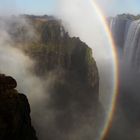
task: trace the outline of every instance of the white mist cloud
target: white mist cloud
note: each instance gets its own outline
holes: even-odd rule
[[[52,76],[48,76],[48,77],[45,82],[34,74],[32,71],[34,67],[34,61],[22,51],[19,47],[14,45],[13,41],[8,31],[11,27],[13,29],[10,23],[14,21],[14,22],[18,23],[19,26],[23,25],[28,29],[26,34],[28,37],[32,37],[31,36],[36,38],[36,35],[34,35],[33,30],[26,20],[22,18],[22,19],[18,17],[18,18],[12,20],[12,19],[7,20],[4,23],[1,19],[0,26],[0,73],[4,74],[9,75],[15,78],[18,84],[17,88],[20,93],[24,93],[28,98],[31,106],[31,114],[33,123],[36,127],[37,130],[45,130],[44,127],[44,123],[46,126],[46,119],[45,119],[47,115],[45,109],[46,111],[46,104],[49,97],[47,93],[47,88],[50,87],[51,83],[53,80]],[[40,131],[37,131],[37,134],[40,135]],[[20,45],[20,47],[23,47],[23,46]],[[51,78],[51,79],[48,78],[52,77]]]
[[[70,33],[71,36],[79,36],[82,41],[86,42],[87,45],[92,48],[93,52],[93,56],[95,59],[97,63],[99,71],[100,79],[100,96],[102,103],[104,103],[106,109],[110,106],[110,102],[113,92],[114,79],[113,66],[113,60],[111,47],[108,41],[108,39],[104,29],[104,27],[99,19],[99,16],[92,5],[90,0],[87,1],[83,0],[70,0],[72,1],[66,0],[60,0],[58,4],[57,11],[56,15],[62,20],[65,27]]]

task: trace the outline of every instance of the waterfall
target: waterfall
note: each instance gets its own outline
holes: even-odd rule
[[[130,25],[131,25],[132,20],[123,16],[117,15],[119,16],[113,17],[115,18],[110,18],[109,21],[109,25],[112,35],[114,39],[114,41],[117,47],[117,49],[119,53],[118,53],[120,61],[121,59],[122,61],[123,51],[124,53],[125,40],[126,40]]]
[[[131,24],[128,30],[128,33],[125,41],[124,50],[124,56],[125,62],[131,66],[132,67],[138,69],[136,70],[140,70],[140,20],[136,20],[136,21],[131,22]]]
[[[118,47],[118,48],[123,49],[123,48],[125,41],[126,34],[127,34],[130,23],[130,20],[126,18],[119,16],[114,17],[116,18],[111,18],[110,23],[110,28],[114,39],[116,44]]]
[[[140,84],[139,86],[140,80],[140,16],[136,16],[125,14],[117,16],[111,19],[110,24],[111,31],[113,35],[115,42],[117,50],[118,48],[119,60],[119,89],[118,87],[119,94],[117,100],[116,111],[114,119],[113,127],[114,133],[116,130],[116,134],[118,137],[118,139],[123,139],[127,140],[130,136],[130,139],[134,139],[139,140],[140,138],[139,132],[136,130],[140,130],[140,124],[139,120],[140,116]],[[128,135],[130,132],[131,136]],[[120,41],[123,40],[122,42]]]
[[[120,57],[118,58],[123,59],[124,64],[128,64],[126,65],[129,66],[129,68],[133,68],[138,70],[136,71],[140,71],[140,20],[135,20],[133,16],[132,18],[130,15],[118,15],[117,17],[111,18],[109,23],[110,29],[119,53],[118,53]]]
[[[127,113],[127,119],[130,119],[130,122],[137,122],[138,119],[139,121],[140,113],[140,107],[139,109],[140,103],[140,93],[139,95],[140,87],[139,85],[140,81],[140,19],[138,20],[135,19],[135,17],[130,18],[130,16],[128,17],[125,15],[124,17],[123,15],[119,17],[120,18],[116,17],[114,18],[111,25],[113,25],[109,28],[114,28],[110,30],[115,34],[115,36],[113,35],[117,48],[120,48],[118,49],[119,59],[119,77],[120,87],[119,91],[120,91],[119,103],[123,109],[123,111]],[[119,46],[116,42],[117,41],[119,41],[120,37],[123,39],[124,44],[118,44],[122,46]],[[131,113],[133,110],[133,116]],[[121,47],[121,52],[120,50]]]

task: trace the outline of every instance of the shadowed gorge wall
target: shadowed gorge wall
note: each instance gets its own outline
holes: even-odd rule
[[[19,49],[34,62],[28,70],[29,72],[27,76],[25,76],[28,83],[32,86],[32,81],[35,85],[35,87],[26,87],[30,88],[31,94],[29,97],[29,102],[31,103],[32,117],[33,124],[35,127],[40,140],[44,140],[48,139],[53,140],[59,139],[64,140],[66,139],[71,140],[86,140],[84,139],[92,140],[99,136],[101,126],[104,115],[104,111],[99,101],[99,78],[98,71],[95,60],[92,56],[92,51],[85,43],[81,42],[79,38],[74,37],[70,37],[68,33],[64,28],[61,23],[61,21],[57,20],[52,17],[44,16],[30,16],[24,15],[23,17],[26,24],[22,24],[25,22],[17,22],[17,20],[11,20],[8,23],[7,33],[9,34],[12,41],[12,45]],[[34,83],[32,80],[28,82],[28,75],[30,80],[32,77],[38,80]],[[20,83],[21,88],[23,83]]]
[[[36,60],[35,69],[36,74],[44,78],[50,74],[55,76],[55,80],[53,82],[53,87],[49,89],[50,95],[50,99],[46,106],[48,110],[50,108],[53,113],[54,123],[52,128],[51,124],[46,130],[48,130],[48,138],[53,139],[58,139],[56,138],[65,139],[85,139],[85,137],[89,137],[89,139],[93,139],[93,137],[97,137],[98,131],[95,127],[98,127],[99,123],[97,120],[101,117],[98,113],[102,110],[102,108],[99,102],[98,95],[99,97],[99,79],[97,67],[95,62],[92,56],[92,52],[90,48],[78,38],[73,37],[73,38],[69,37],[68,33],[64,29],[60,22],[52,19],[52,21],[42,22],[37,27],[39,33],[40,39],[41,44],[37,45],[36,43],[37,47],[33,46],[26,50],[32,58]]]

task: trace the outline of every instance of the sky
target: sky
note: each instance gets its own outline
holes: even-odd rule
[[[30,13],[41,14],[52,14],[55,9],[56,5],[56,1],[58,0],[16,0],[18,4],[19,8],[20,6],[21,11],[22,13],[22,11],[26,13]]]
[[[102,10],[103,13],[108,16],[110,15],[110,16],[114,15],[113,16],[118,14],[125,13],[136,14],[134,15],[140,14],[140,0],[93,0],[97,2],[95,3],[98,3],[98,5]]]
[[[55,12],[57,5],[58,4],[60,0],[0,0],[0,14],[11,14],[20,13],[37,14],[52,14]],[[139,14],[140,12],[140,0],[94,0],[99,6],[102,10],[103,13],[108,16],[116,15],[122,13],[126,13]],[[86,1],[88,0],[84,0]]]
[[[55,10],[56,5],[56,1],[58,0],[0,0],[0,15],[7,14],[5,15],[14,14],[36,14],[40,15],[45,14],[53,14]]]

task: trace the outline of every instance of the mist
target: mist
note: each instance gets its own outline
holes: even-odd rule
[[[17,16],[13,18],[7,17],[3,17],[0,21],[0,37],[1,35],[0,42],[0,73],[5,73],[3,74],[9,75],[15,78],[18,84],[17,89],[19,93],[25,94],[28,98],[31,108],[31,113],[32,123],[35,129],[40,140],[46,140],[46,138],[55,139],[59,138],[63,139],[70,138],[74,140],[79,140],[86,135],[90,135],[87,137],[93,137],[95,134],[92,129],[95,120],[95,116],[89,117],[88,120],[84,121],[87,112],[82,109],[82,114],[84,114],[84,117],[79,118],[79,112],[77,112],[76,108],[70,108],[73,113],[69,120],[69,112],[67,112],[67,108],[59,112],[57,109],[57,104],[58,106],[64,103],[67,96],[63,97],[61,94],[59,98],[57,95],[55,95],[58,100],[52,107],[50,102],[55,101],[55,99],[50,99],[51,91],[54,87],[54,83],[56,79],[60,79],[55,71],[52,71],[48,73],[42,78],[36,75],[34,71],[35,67],[35,60],[31,59],[24,50],[25,45],[14,41],[20,41],[20,37],[13,38],[14,28],[13,23],[19,26],[19,28],[22,27],[26,28],[26,34],[21,38],[26,38],[27,41],[33,39],[37,39],[38,37],[35,32],[35,31],[29,22],[24,18],[20,16]],[[65,117],[71,122],[67,123],[62,121],[61,117],[65,113]],[[73,123],[78,126],[73,130],[75,131],[71,130]],[[78,118],[78,122],[77,120],[73,122],[73,117]],[[68,130],[64,130],[65,124]],[[76,129],[79,125],[82,129]],[[73,101],[71,101],[71,104],[74,104]],[[63,133],[60,131],[64,131]],[[60,124],[58,123],[63,122]]]
[[[114,76],[113,70],[114,64],[113,60],[112,51],[110,47],[110,45],[103,26],[97,14],[90,1],[78,0],[70,0],[72,1],[66,0],[60,0],[56,11],[56,16],[62,19],[63,24],[70,34],[72,36],[76,36],[78,37],[90,47],[91,47],[93,52],[93,56],[96,60],[99,72],[100,80],[100,99],[105,108],[107,113],[110,107],[112,94],[113,94]]]
[[[21,26],[22,26],[26,27],[27,31],[25,36],[30,39],[32,38],[36,39],[36,36],[33,29],[32,29],[30,24],[26,21],[26,19],[19,17],[13,18],[15,19],[10,18],[1,20],[0,25],[0,37],[1,35],[0,42],[0,73],[4,74],[9,75],[15,78],[18,84],[17,91],[24,94],[28,97],[31,108],[31,115],[33,123],[33,124],[38,131],[37,130],[37,134],[40,138],[43,132],[44,135],[45,133],[45,129],[43,126],[47,124],[46,120],[49,121],[46,118],[47,115],[45,111],[46,109],[46,103],[49,97],[49,94],[47,94],[47,90],[48,86],[50,88],[53,82],[54,76],[50,75],[44,80],[40,78],[33,73],[34,65],[35,62],[26,54],[22,50],[24,46],[18,45],[15,46],[13,39],[9,33],[9,30],[14,28],[11,25],[12,22],[17,23]],[[38,130],[42,130],[41,132]]]
[[[21,26],[25,26],[27,28],[27,32],[24,36],[30,40],[33,38],[37,38],[36,34],[34,30],[30,24],[26,19],[19,17],[10,18],[6,18],[3,15],[5,22],[0,22],[0,36],[1,34],[0,43],[0,73],[12,76],[17,80],[18,86],[18,91],[27,95],[29,102],[31,106],[31,113],[33,125],[34,125],[40,140],[47,140],[49,132],[50,138],[56,138],[61,135],[60,132],[56,126],[56,121],[58,124],[59,119],[56,120],[57,111],[55,107],[52,111],[49,106],[50,96],[50,90],[53,86],[55,80],[58,76],[53,72],[49,73],[45,79],[42,79],[33,72],[35,61],[22,51],[24,45],[15,45],[13,39],[9,33],[10,29],[12,29],[11,22],[17,23]],[[77,36],[90,47],[92,48],[93,52],[93,56],[96,60],[99,71],[100,79],[100,99],[107,113],[109,109],[111,101],[111,96],[113,93],[114,79],[112,54],[105,32],[99,19],[97,14],[89,2],[77,0],[67,1],[69,0],[60,0],[56,9],[55,17],[62,19],[65,29],[69,31],[70,36]],[[70,135],[68,136],[63,132],[62,139],[70,138],[74,140],[79,140],[86,135],[89,137],[94,135],[93,132],[92,125],[89,123],[92,122],[94,118],[91,117],[90,120],[86,121],[81,129],[76,129],[76,132],[72,131]],[[74,114],[76,118],[79,115]],[[49,130],[47,133],[46,130]],[[54,135],[53,133],[57,133]]]

